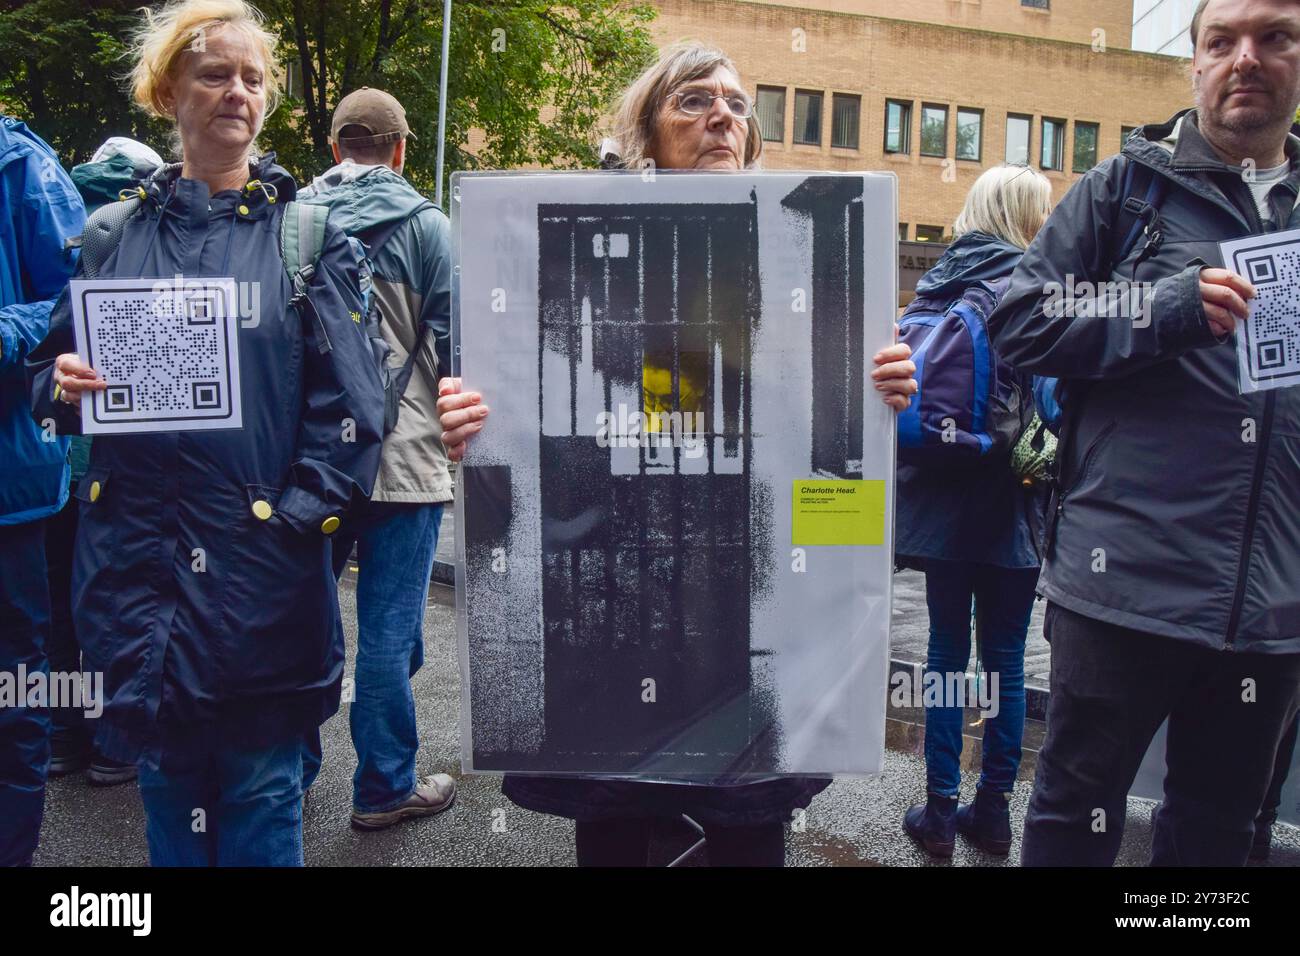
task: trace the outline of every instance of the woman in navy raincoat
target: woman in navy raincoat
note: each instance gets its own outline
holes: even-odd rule
[[[156,865],[301,865],[301,738],[338,708],[344,657],[329,541],[353,502],[369,495],[379,462],[383,399],[378,371],[361,325],[356,263],[343,234],[330,224],[309,294],[322,322],[305,326],[289,302],[291,290],[277,242],[284,204],[295,197],[295,182],[270,157],[251,159],[252,146],[283,75],[257,13],[241,0],[183,0],[146,16],[138,41],[133,93],[139,105],[176,121],[184,162],[161,169],[141,188],[141,203],[100,272],[103,277],[235,277],[243,305],[239,333],[243,429],[98,436],[88,470],[76,489],[81,514],[73,574],[75,622],[90,669],[105,672],[105,752],[120,759],[138,759],[151,860]],[[49,336],[29,360],[36,417],[53,417],[64,433],[79,431],[79,397],[107,385],[77,358],[66,293],[55,308]]]

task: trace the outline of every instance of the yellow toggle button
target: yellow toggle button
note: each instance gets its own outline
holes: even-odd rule
[[[266,500],[258,500],[253,503],[251,511],[257,519],[264,521],[270,518],[273,512],[271,505]]]
[[[93,503],[97,501],[101,493],[101,485],[99,481],[93,481],[89,490],[89,500]]]
[[[242,215],[246,216],[249,215],[249,207],[245,205],[241,204],[238,208],[238,212]]]
[[[337,516],[331,516],[322,521],[321,530],[324,534],[331,534],[339,528],[341,522]]]

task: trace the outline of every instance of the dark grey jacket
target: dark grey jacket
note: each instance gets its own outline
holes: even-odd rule
[[[1060,501],[1048,528],[1048,550],[1039,589],[1050,601],[1097,619],[1218,649],[1276,654],[1300,652],[1300,387],[1240,395],[1234,341],[1216,339],[1206,321],[1198,292],[1199,272],[1204,265],[1223,266],[1217,243],[1265,231],[1239,167],[1225,166],[1198,131],[1194,111],[1185,111],[1164,125],[1143,127],[1127,141],[1122,154],[1092,169],[1063,199],[1014,272],[1010,289],[988,324],[1000,355],[1024,371],[1066,379],[1067,424],[1072,414],[1076,423],[1063,457]],[[1119,263],[1111,262],[1135,218],[1122,208],[1126,166],[1139,163],[1168,181],[1158,208],[1164,239],[1157,252],[1134,270],[1143,240]],[[1050,308],[1049,283],[1067,284],[1128,279],[1155,284],[1146,317],[1092,304]],[[1270,197],[1275,216],[1289,228],[1300,228],[1300,215],[1292,209],[1300,175],[1296,170]],[[1294,164],[1300,142],[1293,134],[1285,149]]]

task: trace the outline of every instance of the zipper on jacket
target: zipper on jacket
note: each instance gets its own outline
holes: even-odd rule
[[[1243,608],[1255,528],[1257,521],[1264,474],[1267,463],[1277,392],[1273,390],[1269,392],[1266,398],[1262,436],[1257,448],[1257,455],[1248,503],[1245,527],[1243,535],[1235,593],[1225,638],[1225,650],[1233,650]]]

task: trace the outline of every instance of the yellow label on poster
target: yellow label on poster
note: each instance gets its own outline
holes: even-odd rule
[[[793,546],[838,545],[883,545],[885,533],[885,482],[881,480],[801,479],[793,482],[792,514]]]

